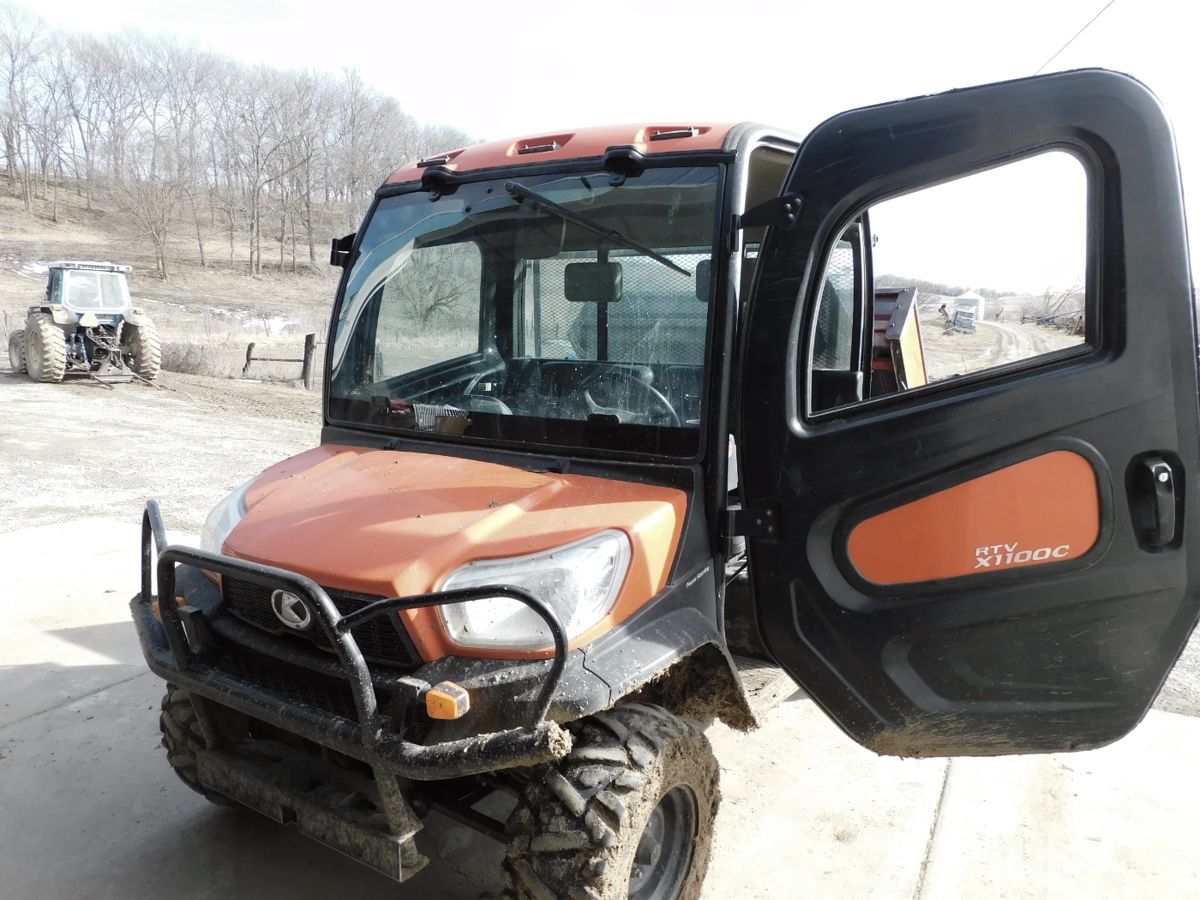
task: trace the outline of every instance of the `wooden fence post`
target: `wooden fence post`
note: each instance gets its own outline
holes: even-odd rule
[[[315,333],[308,333],[305,336],[302,366],[302,379],[306,390],[312,390],[313,382],[313,360],[315,351],[316,339]]]

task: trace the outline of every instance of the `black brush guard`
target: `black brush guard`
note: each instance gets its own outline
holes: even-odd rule
[[[412,839],[422,828],[397,779],[437,781],[554,762],[571,750],[570,734],[546,717],[567,663],[567,637],[554,609],[522,589],[502,585],[375,601],[343,617],[321,585],[298,573],[167,543],[159,506],[153,499],[146,504],[141,532],[141,592],[131,605],[146,661],[156,674],[190,691],[206,748],[197,754],[197,774],[204,785],[288,825],[402,882],[427,863]],[[529,725],[452,741],[424,745],[404,740],[404,734],[387,731],[369,669],[350,629],[372,619],[404,610],[472,601],[502,596],[526,604],[545,621],[553,638],[555,655]],[[296,702],[210,664],[194,645],[203,647],[205,624],[202,611],[175,603],[176,564],[241,578],[268,588],[288,590],[303,599],[331,642],[353,697],[357,721]],[[213,701],[366,763],[372,770],[386,828],[349,817],[327,796],[290,785],[288,761],[259,764],[256,754],[225,746],[207,703]],[[159,623],[154,618],[153,574],[157,574]]]
[[[193,652],[181,610],[174,602],[159,602],[158,611],[166,646],[155,639],[142,615],[139,624],[145,656],[157,672],[189,690],[320,743],[398,776],[415,780],[441,780],[554,761],[570,750],[569,735],[546,717],[566,667],[568,644],[565,631],[552,607],[518,587],[499,585],[448,591],[437,594],[381,599],[343,617],[323,588],[307,577],[286,570],[190,548],[167,544],[158,502],[150,500],[144,508],[141,539],[141,603],[148,608],[152,595],[152,569],[157,573],[158,598],[175,597],[175,566],[180,563],[219,574],[236,576],[266,587],[290,591],[303,599],[331,642],[352,693],[358,721],[354,724],[337,715],[301,705],[213,667]],[[405,610],[476,601],[503,596],[525,604],[540,616],[552,634],[555,656],[528,726],[438,744],[422,745],[385,732],[370,671],[350,629],[374,618]]]

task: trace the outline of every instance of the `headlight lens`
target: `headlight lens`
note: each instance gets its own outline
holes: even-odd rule
[[[200,542],[202,550],[220,554],[224,543],[230,533],[246,513],[245,495],[255,479],[252,478],[224,498],[210,511],[201,529]]]
[[[571,640],[591,628],[610,610],[617,597],[630,563],[631,549],[628,537],[622,531],[610,530],[548,552],[519,557],[472,562],[454,571],[441,584],[440,591],[500,584],[522,588],[555,609]],[[438,607],[450,639],[457,645],[474,648],[535,649],[553,644],[549,629],[538,614],[520,602],[500,596]]]

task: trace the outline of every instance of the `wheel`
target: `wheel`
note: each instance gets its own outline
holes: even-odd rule
[[[11,332],[8,341],[8,349],[10,369],[15,374],[22,374],[26,372],[25,351],[25,332],[22,328]]]
[[[67,346],[62,329],[54,323],[52,317],[44,313],[36,313],[29,318],[25,334],[25,359],[27,372],[34,381],[55,383],[64,380],[67,364]]]
[[[126,322],[122,330],[123,356],[127,366],[143,379],[152,380],[157,376],[161,368],[161,343],[156,327],[150,319],[144,318],[140,324],[136,325]]]
[[[692,725],[653,705],[627,704],[571,725],[575,746],[564,760],[532,780],[507,825],[509,841],[504,865],[506,896],[515,900],[549,900],[568,897],[592,900],[691,900],[698,897],[710,857],[713,823],[719,803],[719,767],[706,737]]]
[[[160,719],[161,744],[167,751],[168,762],[176,774],[184,784],[216,805],[233,806],[235,802],[203,786],[198,779],[196,752],[206,747],[189,693],[184,689],[168,683],[167,691],[162,700]]]

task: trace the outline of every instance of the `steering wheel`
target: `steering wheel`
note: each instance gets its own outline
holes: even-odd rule
[[[650,419],[659,415],[665,416],[673,427],[681,427],[682,423],[678,414],[669,400],[660,391],[631,371],[623,368],[601,369],[583,378],[571,393],[580,396],[587,407],[589,415],[594,414],[615,416],[620,423],[628,423],[655,424]],[[619,379],[641,391],[658,410],[631,410],[618,407],[606,407],[596,402],[591,393],[592,388],[610,377]]]

